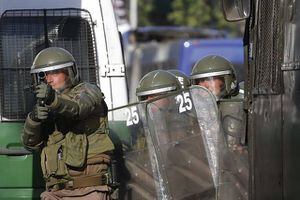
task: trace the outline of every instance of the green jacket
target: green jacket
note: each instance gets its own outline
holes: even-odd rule
[[[101,91],[97,86],[87,83],[79,83],[79,84],[69,89],[64,90],[62,93],[56,93],[55,100],[49,107],[51,111],[47,120],[42,122],[35,122],[28,116],[25,122],[22,137],[23,144],[30,149],[37,149],[59,141],[54,141],[58,132],[65,138],[69,138],[71,144],[73,139],[83,134],[87,138],[81,140],[86,141],[87,151],[87,158],[88,158],[101,153],[113,150],[114,146],[108,135],[107,111],[107,107],[102,95]],[[72,135],[69,137],[65,136]]]

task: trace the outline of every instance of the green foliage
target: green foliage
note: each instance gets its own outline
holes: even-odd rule
[[[152,20],[151,22],[150,14],[153,10],[153,0],[138,0],[138,25],[141,26],[146,26],[153,25]]]
[[[180,26],[203,27],[209,27],[219,29],[227,30],[233,34],[233,35],[237,35],[241,32],[239,24],[235,23],[230,23],[225,20],[223,16],[220,0],[138,0],[139,26],[160,25],[176,25]]]
[[[175,25],[182,25],[196,27],[197,27],[210,24],[211,17],[210,15],[211,9],[205,2],[204,0],[174,0],[172,4],[172,12],[168,15],[168,19]]]
[[[213,10],[214,15],[214,19],[215,25],[214,27],[218,29],[226,30],[233,36],[242,35],[243,32],[244,22],[230,22],[226,21],[223,14],[221,5],[221,1],[217,1],[217,3]]]
[[[138,12],[139,20],[138,25],[140,26],[159,25],[171,25],[167,18],[169,18],[167,16],[171,11],[171,0],[138,0]]]

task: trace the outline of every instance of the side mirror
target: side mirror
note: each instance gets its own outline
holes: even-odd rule
[[[223,12],[224,16],[227,21],[237,21],[248,18],[250,14],[250,1],[252,0],[222,0],[222,4]]]

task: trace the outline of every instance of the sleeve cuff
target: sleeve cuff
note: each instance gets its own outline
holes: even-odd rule
[[[38,122],[31,119],[29,113],[26,120],[27,121],[31,124],[35,126],[42,124],[40,123],[42,122]]]

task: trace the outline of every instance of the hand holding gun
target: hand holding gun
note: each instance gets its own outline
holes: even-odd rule
[[[50,109],[46,106],[49,105],[54,101],[55,97],[55,92],[50,85],[48,85],[44,82],[45,76],[40,76],[42,75],[38,74],[38,81],[36,81],[34,89],[35,89],[35,94],[37,99],[37,103],[34,107],[32,112],[30,114],[30,118],[35,121],[37,121],[39,122],[47,119],[49,114]]]
[[[53,90],[51,86],[46,84],[46,83],[43,82],[36,86],[35,94],[36,92],[36,97],[41,106],[49,105],[54,101],[55,97],[55,90]]]

